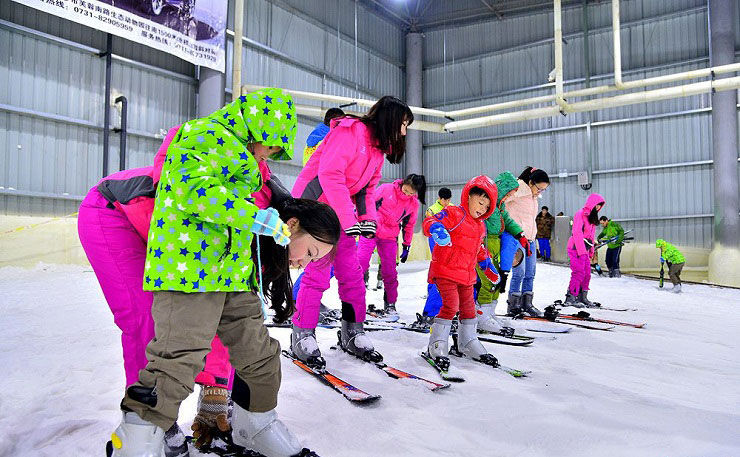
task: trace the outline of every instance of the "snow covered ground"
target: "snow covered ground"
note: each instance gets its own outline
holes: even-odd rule
[[[284,359],[279,409],[282,418],[304,443],[324,457],[369,456],[736,456],[740,455],[740,361],[738,350],[740,291],[688,284],[679,296],[656,290],[655,283],[626,277],[619,279],[593,278],[591,297],[607,305],[639,308],[632,312],[595,311],[594,316],[648,324],[645,329],[619,327],[610,332],[575,329],[554,339],[538,339],[530,348],[485,344],[505,365],[534,371],[528,379],[517,379],[497,370],[453,358],[468,380],[436,394],[411,382],[395,381],[376,368],[329,349],[336,340],[335,330],[318,329],[319,343],[332,372],[366,391],[383,395],[378,403],[364,407],[355,406]],[[4,381],[0,393],[0,456],[104,456],[104,444],[121,417],[118,408],[124,383],[119,335],[91,270],[79,267],[46,265],[32,270],[0,268],[1,315],[0,362]],[[388,364],[436,381],[436,373],[416,354],[426,345],[426,335],[397,330],[370,334]],[[426,291],[426,263],[401,265],[399,312],[407,322],[421,309]],[[570,271],[562,266],[538,265],[534,304],[543,305],[562,297]],[[188,430],[196,409],[193,395],[181,407],[180,422]],[[289,330],[272,328],[272,334],[287,346]],[[382,292],[369,292],[368,303],[382,304]],[[327,295],[326,304],[339,304],[334,287]]]

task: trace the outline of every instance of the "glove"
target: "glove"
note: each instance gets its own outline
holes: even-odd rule
[[[665,259],[661,256],[660,258],[660,262],[661,264],[665,263]]]
[[[503,271],[501,272],[500,273],[500,281],[497,285],[496,288],[499,292],[500,293],[504,293],[506,290],[506,285],[508,277],[508,273],[507,271]]]
[[[195,441],[196,448],[210,445],[214,437],[230,431],[231,429],[228,419],[228,413],[229,397],[227,389],[219,387],[204,386],[201,391],[201,395],[199,399],[198,413],[191,427]]]
[[[290,242],[290,231],[288,227],[280,218],[276,209],[272,208],[268,208],[264,210],[258,210],[255,215],[254,221],[251,230],[254,234],[261,235],[271,236],[279,246],[287,246]]]
[[[433,223],[429,229],[432,238],[435,243],[440,246],[446,246],[451,245],[451,239],[449,233],[442,223],[438,222]]]
[[[345,234],[351,237],[355,237],[360,235],[361,233],[360,223],[357,223],[344,230]]]
[[[494,284],[498,284],[500,280],[499,274],[497,272],[489,256],[488,258],[478,263],[478,265],[481,269],[486,277]]]
[[[524,235],[520,233],[517,237],[517,239],[522,247],[524,248],[527,254],[527,257],[531,256],[532,254],[530,246],[530,243]]]
[[[366,238],[370,239],[375,237],[377,225],[375,221],[370,220],[366,220],[358,223],[360,231],[360,235]]]
[[[407,260],[409,254],[410,246],[404,244],[403,247],[402,252],[400,256],[400,261],[401,263],[405,263]]]

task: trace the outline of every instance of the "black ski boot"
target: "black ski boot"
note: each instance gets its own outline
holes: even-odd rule
[[[533,292],[525,292],[522,296],[521,302],[520,306],[523,312],[533,317],[542,317],[543,315],[542,311],[541,311],[532,305],[533,296]]]
[[[522,295],[517,293],[510,293],[507,303],[507,315],[514,317],[519,315],[523,313],[521,306]]]

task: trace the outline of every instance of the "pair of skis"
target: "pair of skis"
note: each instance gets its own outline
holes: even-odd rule
[[[294,364],[340,394],[349,401],[356,404],[365,404],[372,403],[380,399],[380,395],[372,394],[364,391],[345,381],[334,375],[325,369],[317,369],[306,364],[300,360],[291,351],[283,350],[282,353],[287,358],[291,359]],[[449,387],[451,384],[443,384],[428,380],[388,365],[383,362],[371,362],[363,359],[359,359],[367,363],[371,363],[379,369],[383,371],[390,377],[394,379],[409,379],[417,381],[422,385],[431,391],[437,391]]]

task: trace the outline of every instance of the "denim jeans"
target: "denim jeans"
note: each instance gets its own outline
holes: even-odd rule
[[[525,257],[525,258],[518,266],[513,268],[511,278],[509,289],[510,294],[524,293],[533,291],[533,283],[536,271],[536,248],[534,240],[530,242],[531,255]]]

